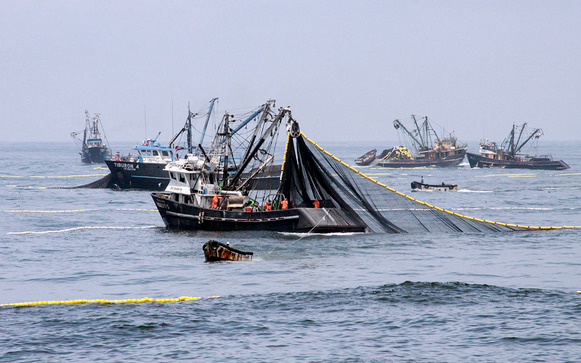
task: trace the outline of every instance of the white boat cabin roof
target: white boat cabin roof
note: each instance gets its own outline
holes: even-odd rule
[[[134,148],[142,158],[144,162],[169,162],[173,160],[177,159],[176,151],[170,148],[158,146],[152,146],[140,145],[134,147]]]

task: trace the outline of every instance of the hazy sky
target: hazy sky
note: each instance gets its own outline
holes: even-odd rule
[[[255,107],[273,97],[279,106],[290,106],[306,135],[317,141],[377,141],[398,139],[392,124],[394,118],[409,120],[411,114],[428,117],[466,141],[486,137],[502,141],[514,122],[543,128],[546,140],[581,140],[581,1],[566,1],[336,1],[249,1],[45,1],[5,0],[0,2],[0,126],[0,141],[70,141],[70,133],[84,128],[85,111],[99,112],[109,141],[141,141],[145,135],[145,118],[149,137],[162,130],[161,141],[171,138],[172,116],[175,130],[183,124],[189,101],[194,112],[205,107],[212,97],[219,97],[219,113]]]

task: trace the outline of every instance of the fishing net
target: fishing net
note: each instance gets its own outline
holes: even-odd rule
[[[321,207],[330,207],[341,208],[353,219],[363,223],[372,232],[403,233],[442,232],[465,232],[506,231],[519,229],[519,226],[482,220],[464,216],[418,201],[394,190],[365,176],[327,152],[302,135],[296,138],[289,138],[281,183],[280,191],[291,203],[298,207],[311,207],[317,198]]]

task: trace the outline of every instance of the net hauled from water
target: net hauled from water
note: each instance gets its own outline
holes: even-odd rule
[[[422,202],[395,190],[367,176],[328,152],[301,133],[299,137],[288,139],[280,191],[291,200],[297,207],[311,205],[316,198],[320,202],[322,207],[331,207],[340,208],[350,217],[366,226],[369,232],[388,233],[464,232],[497,232],[533,229],[558,229],[581,228],[580,226],[546,227],[518,225],[473,218]]]

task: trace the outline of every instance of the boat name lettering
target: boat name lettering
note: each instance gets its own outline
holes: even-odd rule
[[[122,163],[118,163],[116,162],[114,163],[115,167],[120,168],[126,170],[133,171],[137,170],[136,169],[134,164]]]

